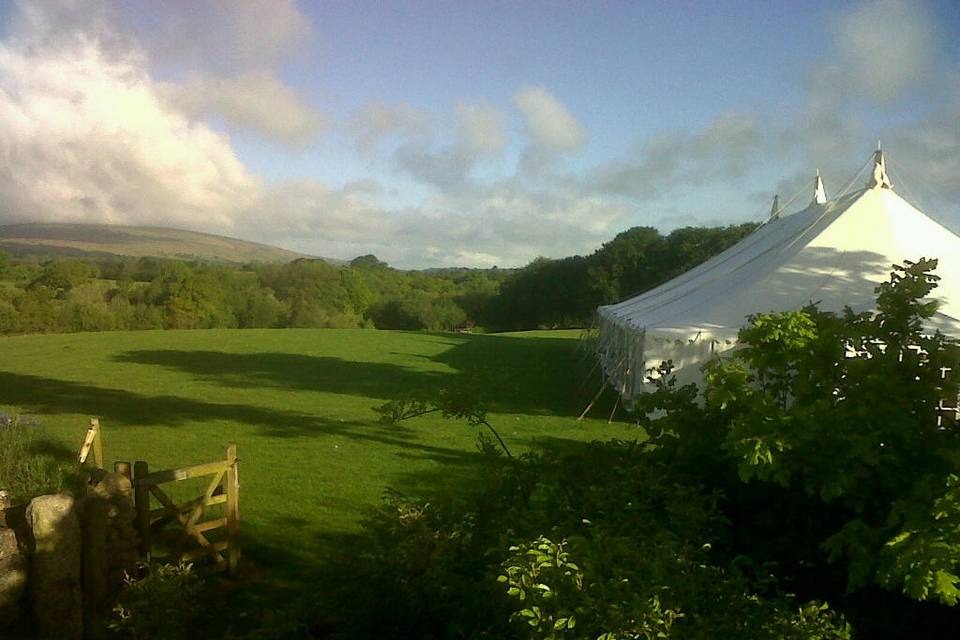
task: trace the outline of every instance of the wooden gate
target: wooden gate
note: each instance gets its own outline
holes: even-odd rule
[[[157,534],[169,524],[177,524],[180,528],[169,551],[170,559],[174,561],[195,559],[210,556],[233,575],[237,574],[240,555],[238,535],[239,529],[239,498],[238,461],[235,445],[228,445],[223,460],[176,469],[150,472],[146,461],[137,461],[134,466],[134,488],[138,527],[141,538],[141,555],[149,560],[152,555],[152,543]],[[178,505],[159,485],[211,475],[203,495]],[[225,529],[223,540],[212,541],[207,537],[210,531]],[[226,505],[221,514],[211,514],[217,505]],[[152,499],[159,504],[152,508]]]

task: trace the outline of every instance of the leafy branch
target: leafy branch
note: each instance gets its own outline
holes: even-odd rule
[[[397,424],[402,421],[434,413],[440,413],[444,418],[464,420],[472,427],[485,428],[492,434],[508,457],[514,458],[503,439],[487,418],[486,410],[466,393],[452,389],[442,389],[435,399],[402,398],[389,401],[373,409],[380,414],[380,421],[389,424]]]

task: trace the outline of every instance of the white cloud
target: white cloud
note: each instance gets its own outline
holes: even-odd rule
[[[261,68],[273,65],[305,48],[314,32],[313,23],[298,8],[294,0],[190,0],[137,0],[133,3],[120,3],[121,10],[138,16],[128,21],[132,24],[147,24],[138,33],[146,48],[156,57],[167,62],[175,62],[192,69],[203,69],[229,75],[252,68]],[[154,17],[153,21],[144,20],[145,17]]]
[[[945,213],[952,213],[951,227],[956,232],[960,232],[960,210],[956,207],[960,197],[960,130],[957,125],[960,120],[960,98],[957,101],[934,116],[916,125],[887,132],[884,145],[891,151],[888,155],[888,170],[892,173],[895,189],[930,214],[938,217]]]
[[[559,257],[592,251],[616,232],[628,208],[580,193],[575,188],[531,189],[512,180],[458,193],[444,192],[412,208],[386,211],[371,198],[369,190],[331,189],[312,181],[281,184],[269,190],[242,215],[243,227],[255,230],[258,238],[310,253],[345,258],[371,253],[397,267],[452,266],[521,266],[538,256]]]
[[[443,189],[459,188],[466,184],[476,160],[474,156],[452,146],[434,147],[426,144],[408,143],[396,148],[391,157],[395,170],[405,173],[422,183]]]
[[[444,193],[423,205],[410,219],[403,232],[412,239],[422,238],[424,252],[436,264],[461,264],[467,253],[488,256],[479,266],[516,266],[525,264],[537,256],[560,257],[592,251],[609,238],[622,223],[628,211],[625,205],[585,194],[573,186],[556,185],[549,188],[532,188],[512,179],[459,194]],[[416,255],[407,255],[400,258],[415,262]]]
[[[919,206],[957,209],[947,201],[960,191],[956,181],[956,151],[960,146],[960,130],[955,126],[960,109],[960,69],[947,63],[951,56],[944,55],[945,39],[928,3],[910,0],[864,1],[827,16],[832,31],[832,45],[822,58],[811,64],[806,81],[807,102],[799,113],[784,125],[780,134],[786,151],[804,165],[776,186],[781,193],[791,192],[808,179],[816,166],[824,172],[828,194],[836,193],[848,184],[857,168],[867,159],[878,138],[883,142],[891,171],[912,176],[913,189],[897,187],[898,191]],[[909,100],[918,100],[925,108],[903,109]],[[859,188],[863,183],[856,179],[850,188]]]
[[[103,52],[98,41],[77,36],[71,50],[23,48],[0,43],[0,202],[3,221],[28,220],[162,224],[223,231],[232,229],[235,208],[257,190],[257,181],[236,158],[226,137],[167,109],[157,94],[156,85],[142,67],[143,57],[135,54],[122,58]]]
[[[698,187],[707,182],[739,178],[764,160],[763,137],[752,117],[741,113],[729,113],[720,116],[703,130],[693,134],[682,132],[661,135],[638,143],[627,157],[598,167],[587,180],[588,184],[600,193],[632,197],[639,200],[647,200],[659,197],[679,187]]]
[[[938,43],[938,30],[934,21],[923,4],[906,0],[879,0],[862,3],[840,17],[835,36],[835,57],[826,64],[828,81],[835,83],[834,90],[849,95],[857,95],[879,101],[887,101],[897,98],[906,90],[923,82],[930,77],[935,62]]]
[[[507,145],[504,114],[488,102],[460,102],[453,111],[454,132],[445,139],[444,133],[448,128],[448,119],[401,104],[395,105],[377,104],[366,106],[351,124],[355,145],[362,155],[372,160],[380,153],[388,159],[391,169],[408,175],[422,183],[443,189],[464,187],[469,181],[474,168],[483,161],[500,157]]]
[[[94,42],[103,57],[112,61],[142,54],[128,36],[115,28],[118,17],[115,4],[109,0],[48,0],[44,2],[33,2],[18,0],[9,14],[9,45],[23,51],[44,51],[48,53],[70,51]]]
[[[383,142],[393,137],[410,138],[425,135],[426,114],[406,104],[393,105],[383,104],[373,104],[367,106],[352,119],[350,127],[356,147],[361,154],[369,158],[373,156]]]
[[[195,76],[182,85],[171,84],[166,89],[166,93],[172,104],[195,119],[215,115],[221,116],[229,127],[236,129],[248,129],[260,134],[269,140],[293,148],[304,148],[314,140],[326,123],[324,116],[316,109],[302,101],[294,91],[282,82],[269,70],[246,72],[231,78],[212,76]]]
[[[535,86],[522,88],[515,96],[514,102],[523,119],[526,131],[534,144],[545,149],[558,152],[567,152],[579,150],[585,143],[587,138],[586,131],[561,102],[543,87]]]
[[[489,154],[494,155],[501,153],[507,145],[504,115],[498,109],[486,102],[478,103],[462,103],[457,105],[456,110],[458,137],[458,145],[467,153],[481,155]]]
[[[332,257],[351,257],[363,253],[362,248],[372,243],[388,243],[396,227],[390,216],[378,208],[368,197],[368,193],[377,188],[369,183],[360,188],[331,189],[314,180],[299,180],[282,183],[265,190],[238,215],[238,221],[245,231],[261,238],[288,246],[298,246],[309,252],[324,253]]]

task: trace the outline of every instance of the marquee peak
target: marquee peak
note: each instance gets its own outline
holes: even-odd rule
[[[883,153],[878,140],[878,147],[874,154],[874,165],[872,174],[866,185],[867,188],[883,188],[892,189],[893,186],[887,174],[885,167],[885,161]]]
[[[827,202],[827,198],[824,186],[823,181],[820,175],[819,169],[817,169],[815,180],[815,185],[813,202],[816,204],[824,204]]]

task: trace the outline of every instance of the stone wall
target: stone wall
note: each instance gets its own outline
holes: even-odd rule
[[[22,607],[28,579],[27,537],[24,528],[24,511],[22,507],[18,508],[6,492],[0,491],[0,631],[17,626],[23,626],[22,615]],[[19,536],[14,528],[15,524],[20,532]]]
[[[32,537],[32,547],[30,556],[29,591],[37,637],[43,639],[57,637],[72,640],[82,638],[83,631],[81,575],[81,533],[77,499],[65,493],[35,497],[26,508],[26,518]]]
[[[131,480],[120,473],[101,473],[84,496],[78,498],[65,494],[39,496],[26,505],[13,505],[7,495],[0,491],[0,637],[11,634],[39,639],[76,640],[102,637],[108,604],[123,583],[125,573],[134,571],[138,560],[138,538],[134,527],[135,513]]]

